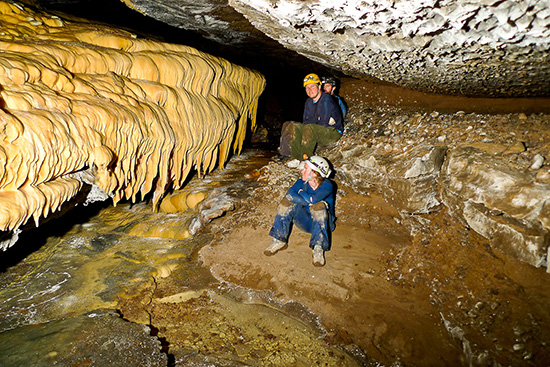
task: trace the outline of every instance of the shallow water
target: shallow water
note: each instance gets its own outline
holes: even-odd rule
[[[63,216],[21,236],[20,241],[3,256],[13,256],[13,263],[3,257],[5,270],[0,276],[0,346],[0,365],[5,366],[49,364],[55,361],[56,365],[72,365],[77,362],[100,366],[120,358],[116,347],[104,350],[110,357],[96,359],[82,348],[82,341],[70,340],[70,330],[90,331],[88,313],[100,310],[130,321],[117,326],[131,328],[137,323],[150,326],[149,331],[135,337],[137,342],[151,346],[162,340],[165,359],[151,360],[150,349],[144,349],[144,360],[134,365],[209,365],[213,363],[220,365],[266,365],[279,362],[307,366],[312,359],[341,361],[333,365],[354,365],[347,353],[325,345],[322,339],[324,333],[316,316],[299,304],[278,305],[268,294],[218,283],[200,263],[196,252],[213,239],[206,228],[190,239],[180,234],[202,213],[197,209],[175,214],[154,213],[149,202],[123,203],[114,207],[108,203],[79,206]],[[229,198],[236,203],[246,198],[255,185],[254,172],[269,161],[274,153],[257,148],[234,157],[225,169],[220,169],[204,178],[193,178],[184,190],[207,192],[212,197]],[[111,327],[100,331],[96,326],[93,333],[95,340],[115,335]],[[139,351],[133,351],[135,361],[139,361]],[[304,358],[304,350],[310,350]]]

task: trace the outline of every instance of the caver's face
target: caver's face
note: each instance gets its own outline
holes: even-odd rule
[[[332,95],[335,88],[332,84],[329,83],[325,83],[323,86],[323,90],[327,93]]]
[[[320,98],[321,92],[321,88],[319,84],[313,83],[314,84],[310,84],[306,85],[305,90],[306,90],[306,94],[315,101],[316,101]]]
[[[303,181],[307,181],[310,176],[312,172],[312,170],[309,164],[304,164],[304,166],[301,172]]]

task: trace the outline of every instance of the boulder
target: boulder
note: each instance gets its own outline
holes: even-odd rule
[[[469,227],[490,240],[492,247],[537,267],[547,265],[547,251],[550,242],[549,225],[550,185],[535,181],[536,172],[521,169],[512,165],[501,156],[479,148],[465,145],[449,151],[441,172],[440,195],[442,202],[450,209],[451,213]]]
[[[437,190],[437,184],[440,170],[443,163],[447,148],[443,146],[435,146],[427,144],[421,144],[407,151],[395,154],[390,151],[382,152],[364,148],[348,151],[342,153],[344,159],[347,163],[342,166],[338,172],[339,177],[343,177],[352,188],[359,192],[365,192],[368,187],[377,186],[383,193],[386,199],[402,211],[414,214],[429,213],[440,205]]]

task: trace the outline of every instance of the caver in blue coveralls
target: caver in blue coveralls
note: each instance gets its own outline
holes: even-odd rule
[[[324,251],[329,251],[331,246],[330,235],[335,228],[335,217],[334,213],[335,193],[335,187],[333,182],[329,179],[325,179],[320,187],[315,190],[306,182],[299,178],[294,185],[288,190],[284,198],[278,207],[274,223],[270,231],[269,235],[283,242],[288,242],[291,230],[292,223],[302,230],[312,234],[310,241],[309,247],[313,249],[315,245],[320,245]]]

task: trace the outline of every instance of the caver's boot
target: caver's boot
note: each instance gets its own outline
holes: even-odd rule
[[[275,238],[273,238],[273,239],[270,246],[264,250],[264,254],[268,256],[271,256],[275,254],[279,251],[287,248],[287,243],[283,241],[281,241]]]
[[[313,265],[319,267],[321,267],[325,265],[325,264],[324,252],[321,246],[318,245],[314,247],[313,252]]]

